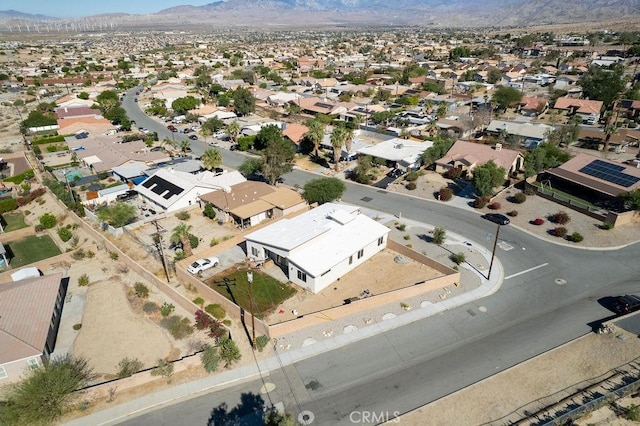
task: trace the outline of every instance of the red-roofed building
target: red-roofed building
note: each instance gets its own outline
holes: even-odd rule
[[[519,110],[522,115],[529,116],[537,116],[543,113],[547,109],[549,104],[547,99],[542,98],[528,97],[523,97],[519,105]]]
[[[62,273],[24,279],[16,282],[0,284],[0,384],[7,383],[19,380],[22,374],[30,368],[47,362],[54,349],[69,279],[63,278]]]
[[[554,108],[560,110],[567,111],[570,116],[576,114],[581,116],[583,121],[587,121],[593,124],[599,120],[601,111],[603,106],[603,102],[597,100],[577,99],[566,97],[557,98]]]
[[[299,149],[301,141],[304,139],[304,135],[310,130],[307,126],[295,123],[287,123],[285,128],[282,132],[283,136],[291,140]]]
[[[492,160],[496,165],[505,169],[505,178],[512,173],[521,170],[524,162],[524,158],[520,152],[504,148],[499,144],[493,146],[459,140],[454,143],[445,156],[435,162],[436,172],[443,173],[452,168],[458,167],[469,176],[471,176],[475,167],[483,165]]]

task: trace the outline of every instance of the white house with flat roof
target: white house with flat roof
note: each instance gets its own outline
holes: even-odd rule
[[[246,239],[247,255],[257,260],[271,259],[286,272],[290,281],[317,293],[385,248],[390,230],[385,226],[362,214],[359,207],[340,204],[326,203],[294,218],[281,220],[247,235]]]

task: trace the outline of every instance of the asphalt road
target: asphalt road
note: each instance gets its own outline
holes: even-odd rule
[[[305,410],[313,413],[317,425],[359,424],[374,412],[378,423],[382,415],[391,418],[397,413],[407,412],[592,331],[591,324],[613,315],[597,302],[602,297],[640,291],[639,243],[617,251],[584,250],[548,243],[510,226],[501,228],[500,239],[513,247],[507,251],[499,249],[497,255],[504,268],[505,282],[497,293],[477,301],[274,371],[262,380],[254,380],[149,412],[123,423],[133,425],[207,424],[210,419],[216,425],[281,401],[289,412],[297,414]],[[489,247],[497,227],[473,212],[369,187],[347,183],[343,201],[443,227]],[[285,176],[285,183],[302,185],[312,176],[300,171],[295,171]],[[275,383],[275,389],[267,394],[259,394],[264,382]],[[142,126],[157,130],[149,124],[129,115]]]

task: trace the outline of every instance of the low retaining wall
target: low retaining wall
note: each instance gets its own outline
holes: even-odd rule
[[[448,275],[455,274],[458,272],[453,269],[410,248],[390,239],[387,239],[387,247],[392,250],[402,255],[425,265],[443,274]]]
[[[590,209],[576,205],[577,204],[572,204],[570,200],[567,201],[559,198],[552,193],[550,194],[543,192],[536,186],[530,183],[529,179],[533,179],[535,182],[535,177],[525,180],[525,187],[533,189],[536,193],[539,196],[576,211],[601,221],[607,221],[607,212],[603,213],[592,211]]]

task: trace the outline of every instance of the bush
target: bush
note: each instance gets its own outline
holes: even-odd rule
[[[479,209],[483,208],[487,205],[488,201],[489,200],[485,197],[477,197],[473,202],[473,207]]]
[[[0,214],[3,214],[7,212],[15,210],[18,206],[16,199],[12,198],[6,198],[8,199],[0,200]]]
[[[139,298],[147,298],[149,295],[149,288],[141,282],[136,282],[134,285],[134,289],[135,295]]]
[[[241,358],[241,354],[237,346],[233,340],[226,338],[221,339],[219,346],[220,348],[220,354],[221,358],[225,361],[225,367],[229,367],[235,362],[239,361]]]
[[[489,209],[494,210],[499,210],[501,208],[501,204],[498,202],[494,202],[488,205],[488,207]]]
[[[95,253],[93,251],[89,250],[87,250],[86,253],[86,257],[91,258],[95,257]]]
[[[188,236],[191,247],[193,249],[197,248],[199,244],[199,238],[196,236],[192,234],[189,234]]]
[[[406,229],[406,224],[400,224],[395,227],[400,231],[404,232]]]
[[[610,230],[614,228],[614,224],[611,222],[603,222],[600,228],[604,230]]]
[[[83,274],[79,277],[78,281],[78,285],[81,286],[87,286],[89,283],[89,278],[87,274]]]
[[[58,235],[63,242],[66,242],[71,239],[73,235],[71,231],[67,228],[66,227],[64,228],[59,228],[57,232],[59,234]]]
[[[210,219],[213,220],[217,217],[216,212],[212,205],[210,203],[206,203],[203,212],[204,216],[205,216]]]
[[[120,379],[124,378],[129,377],[141,370],[144,366],[142,362],[136,358],[132,359],[124,357],[118,364],[118,370],[117,377]]]
[[[267,336],[265,335],[261,335],[256,338],[256,342],[255,343],[257,348],[259,352],[262,352],[265,347],[269,344],[270,340],[271,339]]]
[[[453,192],[450,188],[446,187],[441,187],[438,193],[440,202],[441,201],[447,201],[451,200],[453,196]]]
[[[144,312],[148,314],[152,314],[158,311],[159,309],[158,305],[154,302],[150,301],[144,303],[142,308]]]
[[[211,241],[210,242],[210,247],[217,246],[215,245],[219,244],[219,240],[216,237],[212,237]]]
[[[193,333],[193,327],[191,326],[191,322],[188,318],[177,315],[172,315],[172,316],[164,318],[161,320],[160,324],[163,328],[167,329],[174,338],[178,340],[185,338]]]
[[[81,323],[77,323],[73,325],[73,330],[78,331],[82,328],[82,324]]]
[[[219,364],[221,358],[216,347],[209,345],[205,345],[201,354],[200,357],[202,364],[206,372],[210,373],[215,371]]]
[[[414,182],[420,177],[420,173],[416,171],[412,171],[408,173],[407,173],[405,177],[405,180],[410,182]]]
[[[532,187],[528,186],[526,186],[524,190],[524,194],[527,196],[533,196],[536,194],[536,190]]]
[[[627,407],[623,415],[623,417],[627,420],[635,422],[640,422],[640,406],[636,405],[637,404],[632,404],[628,407]]]
[[[118,260],[119,256],[117,252],[109,252],[109,255],[110,259],[115,260],[113,261]]]
[[[563,211],[559,211],[559,212],[554,214],[550,216],[550,221],[557,224],[561,224],[562,225],[567,223],[570,221],[570,217],[567,213]]]
[[[525,193],[520,192],[518,193],[517,193],[512,197],[510,199],[513,203],[520,204],[525,202],[527,197]]]
[[[40,224],[36,224],[34,227],[35,232],[40,232],[44,231],[45,227]]]
[[[584,237],[579,233],[577,232],[573,232],[568,238],[570,241],[578,243],[579,242],[583,241]]]
[[[540,218],[535,218],[531,223],[537,226],[544,224],[544,220]]]
[[[404,235],[403,238],[404,240],[408,240],[410,239],[410,235]]]
[[[558,237],[565,237],[567,234],[567,228],[563,227],[557,227],[553,229],[552,228],[551,233],[552,235]]]
[[[432,242],[435,244],[439,245],[443,244],[446,238],[446,231],[445,229],[440,227],[436,227],[433,232],[432,237]]]
[[[87,255],[83,249],[81,248],[71,253],[71,257],[75,260],[80,260],[84,259]]]
[[[164,302],[160,308],[160,312],[163,317],[167,317],[175,310],[175,306],[166,302]]]
[[[220,320],[221,320],[226,316],[226,312],[225,310],[221,305],[217,304],[210,304],[205,307],[205,312]]]
[[[518,215],[518,211],[514,210],[507,212],[507,215],[511,217],[517,217]]]
[[[414,182],[410,182],[404,187],[408,190],[415,190],[417,187],[416,183]]]
[[[151,371],[151,375],[156,376],[162,376],[168,379],[173,373],[174,367],[172,363],[165,359],[159,359],[156,367]]]
[[[197,305],[201,307],[202,307],[204,303],[204,299],[202,297],[198,297],[194,299],[193,298],[192,302]]]
[[[191,217],[190,216],[189,212],[186,211],[176,212],[175,217],[178,218],[180,220],[186,221],[187,220]]]
[[[46,213],[39,218],[39,222],[45,229],[49,229],[53,228],[57,224],[57,220],[55,216],[50,213]]]
[[[451,256],[451,260],[458,265],[465,262],[466,258],[464,254],[465,253],[456,253]]]

